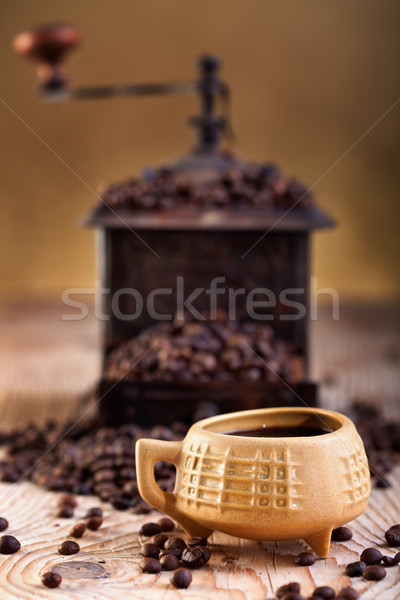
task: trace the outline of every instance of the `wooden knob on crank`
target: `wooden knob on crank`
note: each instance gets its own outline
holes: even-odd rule
[[[76,28],[67,24],[46,24],[26,30],[16,35],[12,43],[13,48],[16,53],[22,56],[38,63],[38,74],[40,86],[45,90],[55,90],[63,87],[66,82],[66,78],[63,66],[63,62],[67,54],[80,43],[81,38]]]

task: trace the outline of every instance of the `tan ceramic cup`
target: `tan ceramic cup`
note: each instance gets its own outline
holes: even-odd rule
[[[168,442],[151,439],[140,439],[136,446],[137,479],[140,493],[149,504],[176,520],[190,536],[208,536],[215,530],[245,538],[264,541],[304,539],[321,558],[329,554],[331,530],[357,517],[365,510],[370,492],[369,468],[362,441],[350,419],[341,414],[326,410],[303,408],[270,408],[232,413],[202,420],[193,425],[182,442]],[[324,427],[334,430],[330,433],[308,437],[251,437],[221,434],[222,432],[258,428],[264,426],[271,427]],[[154,463],[161,460],[175,464],[177,472],[175,488],[172,493],[165,493],[158,486],[154,477]]]

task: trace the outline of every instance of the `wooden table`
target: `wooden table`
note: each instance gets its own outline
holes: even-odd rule
[[[315,586],[325,584],[339,589],[352,583],[344,573],[344,565],[357,559],[361,550],[367,546],[384,547],[384,531],[400,519],[400,467],[390,477],[391,489],[373,491],[367,511],[350,525],[355,533],[348,543],[332,543],[330,558],[318,561],[310,568],[293,566],[293,555],[307,548],[303,542],[262,544],[217,533],[210,538],[213,550],[211,565],[193,573],[193,583],[187,591],[176,591],[169,583],[168,572],[157,576],[140,573],[138,552],[140,540],[137,533],[140,524],[151,519],[111,510],[106,504],[104,525],[100,530],[84,536],[81,541],[81,552],[74,557],[61,557],[56,549],[71,529],[71,520],[55,519],[57,494],[48,492],[28,482],[16,484],[0,484],[0,514],[10,521],[10,532],[22,542],[22,549],[13,556],[0,556],[0,598],[36,598],[95,599],[120,598],[192,600],[206,598],[214,600],[260,600],[272,596],[278,585],[295,580],[300,581],[304,595],[310,594]],[[0,414],[2,429],[31,420],[40,421],[47,417],[62,419],[75,418],[91,405],[82,403],[82,397],[88,398],[99,373],[100,365],[98,329],[93,315],[80,322],[61,321],[61,308],[49,303],[3,309],[0,319]],[[323,406],[340,410],[356,395],[368,402],[378,401],[389,418],[400,418],[400,381],[399,370],[400,356],[399,311],[390,307],[342,307],[339,321],[332,321],[328,311],[320,311],[320,319],[312,324],[313,374],[322,383],[321,400]],[[77,579],[64,579],[60,589],[50,591],[41,585],[38,575],[52,565],[72,560],[89,561],[105,572],[101,578],[83,579],[82,572],[74,570]],[[400,598],[400,567],[387,569],[387,577],[379,583],[352,580],[364,600],[394,600]],[[84,497],[80,501],[77,517],[82,517],[88,507],[99,504],[98,498]]]

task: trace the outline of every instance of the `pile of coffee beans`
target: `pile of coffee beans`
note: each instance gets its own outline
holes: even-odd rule
[[[127,380],[134,381],[186,382],[235,381],[259,382],[264,381],[277,382],[280,378],[290,382],[299,377],[295,367],[298,363],[299,358],[289,343],[276,338],[272,327],[263,322],[229,320],[225,311],[218,311],[215,319],[195,320],[187,313],[182,320],[177,318],[170,322],[159,322],[129,341],[122,344],[110,353],[105,368],[105,378],[112,380],[123,377]]]
[[[190,207],[197,209],[207,209],[228,208],[232,209],[251,208],[265,210],[287,209],[295,206],[301,209],[307,208],[313,205],[313,198],[311,193],[299,180],[285,177],[275,164],[247,163],[243,164],[239,163],[222,173],[217,180],[209,183],[200,183],[188,180],[181,174],[175,174],[172,170],[165,168],[152,170],[146,169],[142,177],[129,179],[120,183],[113,184],[100,191],[103,201],[114,209],[126,209],[131,210],[140,209],[151,210]]]
[[[382,488],[390,487],[390,483],[386,477],[394,467],[400,460],[400,422],[387,422],[383,417],[378,407],[359,402],[355,402],[352,406],[350,416],[353,420],[362,439],[364,444],[370,467],[371,477],[375,479],[377,487]]]
[[[162,571],[172,571],[171,584],[178,588],[188,588],[192,580],[191,570],[200,568],[207,564],[211,556],[211,551],[207,545],[207,540],[201,537],[191,538],[186,541],[182,538],[174,535],[169,536],[164,532],[170,532],[176,527],[172,520],[164,517],[157,522],[144,523],[139,532],[141,536],[151,537],[150,542],[142,544],[140,552],[143,556],[142,567],[144,573],[158,574]]]
[[[140,497],[136,481],[135,458],[135,444],[138,438],[145,437],[175,441],[183,439],[188,427],[181,422],[174,422],[171,427],[157,426],[145,430],[136,425],[125,425],[118,428],[98,428],[93,425],[85,427],[60,426],[52,421],[42,426],[28,425],[10,433],[6,440],[5,457],[0,462],[0,479],[6,482],[18,482],[21,478],[28,479],[53,491],[59,491],[77,494],[96,494],[104,501],[109,501],[116,510],[132,510],[137,513],[151,512],[151,508]],[[155,464],[155,477],[160,487],[165,491],[173,491],[175,479],[175,469],[171,464],[161,461]],[[73,504],[63,503],[58,508],[58,517],[63,518],[72,518],[75,508]],[[101,524],[101,514],[92,514],[90,520],[85,524],[89,528],[94,529]]]

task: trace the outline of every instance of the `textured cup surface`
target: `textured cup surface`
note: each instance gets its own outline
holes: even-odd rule
[[[143,439],[137,442],[137,474],[140,493],[147,502],[174,518],[191,535],[207,536],[215,530],[250,539],[261,540],[284,540],[301,538],[307,541],[320,557],[328,554],[332,529],[351,521],[365,510],[370,492],[369,468],[362,441],[353,423],[344,415],[321,409],[295,408],[274,408],[239,412],[205,419],[193,425],[182,442],[167,442]],[[239,435],[227,435],[223,432],[260,428],[264,425],[271,427],[316,427],[332,429],[331,433],[307,437],[250,437]],[[154,481],[153,464],[158,460],[168,460],[176,465],[177,473],[174,493],[163,493]]]

